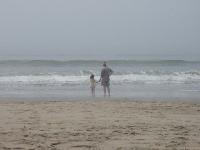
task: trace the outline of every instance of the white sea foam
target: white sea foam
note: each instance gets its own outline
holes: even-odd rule
[[[1,76],[0,78],[0,82],[3,83],[26,83],[24,84],[31,83],[47,83],[45,84],[51,83],[49,84],[54,83],[66,83],[64,82],[74,83],[83,82],[87,80],[87,76],[70,76],[54,75],[39,75],[35,76],[33,75],[30,75],[26,76]]]
[[[200,82],[200,75],[191,73],[179,72],[181,73],[175,72],[177,73],[167,74],[148,74],[144,73],[140,74],[133,74],[119,75],[115,75],[111,76],[111,78],[112,82],[116,84],[121,83],[119,84],[126,83],[132,83],[136,82],[149,83],[153,84],[156,83],[181,83],[196,82]],[[0,83],[11,84],[61,84],[65,83],[76,84],[88,83],[89,81],[89,76],[87,75],[63,75],[56,74],[52,75],[33,75],[13,76],[0,76]],[[98,80],[99,76],[94,77]]]
[[[195,81],[200,80],[200,76],[181,75],[178,76],[174,75],[145,75],[147,74],[140,75],[136,74],[136,75],[131,74],[129,75],[117,76],[113,76],[114,81],[123,82],[136,82],[153,83],[183,83],[191,81]]]

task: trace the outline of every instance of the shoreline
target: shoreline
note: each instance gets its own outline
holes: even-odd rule
[[[162,102],[179,103],[200,103],[200,99],[198,98],[140,98],[122,97],[105,97],[107,98],[101,97],[94,97],[96,98],[90,97],[80,97],[64,98],[65,97],[56,98],[58,97],[54,98],[30,98],[26,97],[22,98],[21,97],[15,98],[11,97],[7,98],[1,98],[0,96],[0,103],[3,102],[39,102],[84,102],[89,101],[93,102],[104,101],[119,101],[136,102]]]

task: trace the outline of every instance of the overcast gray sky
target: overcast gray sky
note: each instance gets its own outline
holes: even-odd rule
[[[114,54],[153,55],[200,55],[200,0],[0,0],[0,55],[39,55],[43,56],[48,55],[91,54],[95,55],[107,53],[110,55]]]

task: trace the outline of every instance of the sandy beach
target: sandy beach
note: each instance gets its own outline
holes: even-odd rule
[[[172,150],[200,150],[200,103],[180,102],[156,102],[121,100],[113,100],[102,100],[54,101],[31,101],[27,102],[17,101],[0,101],[0,149],[3,150],[15,149],[34,150],[44,150],[48,149],[53,150],[82,150],[86,149],[103,150]]]

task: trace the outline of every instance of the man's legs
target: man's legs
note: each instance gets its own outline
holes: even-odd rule
[[[103,86],[104,94],[104,99],[106,96],[106,89],[108,93],[109,98],[110,96],[110,86]]]
[[[104,99],[106,96],[106,86],[104,84],[103,88],[104,92]]]
[[[110,86],[107,86],[107,89],[109,97],[110,97]]]

